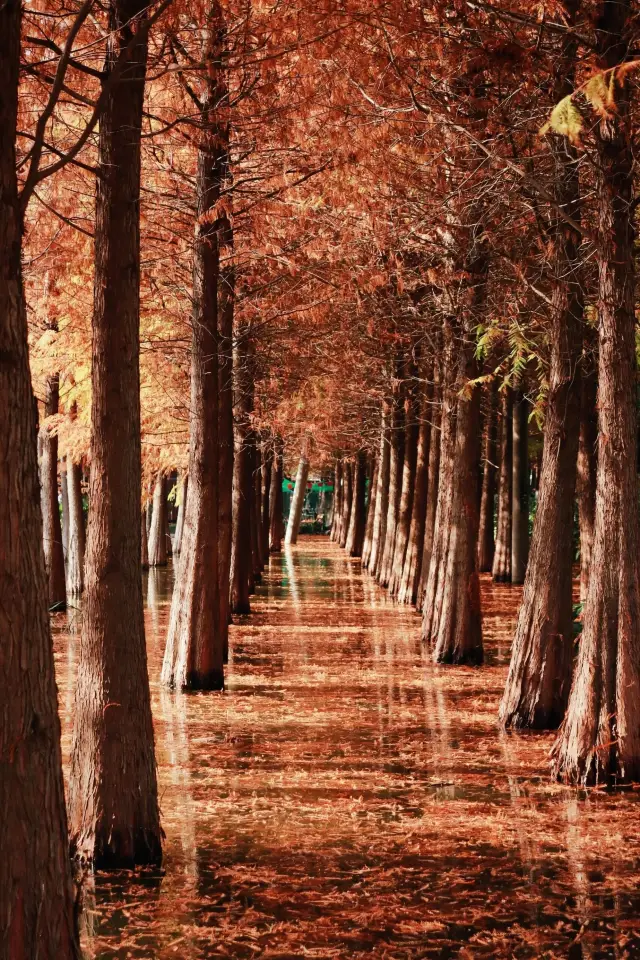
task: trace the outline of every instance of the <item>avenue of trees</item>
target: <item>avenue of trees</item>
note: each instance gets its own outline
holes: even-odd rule
[[[612,786],[640,781],[640,569],[635,265],[638,9],[630,0],[552,0],[528,8],[502,0],[251,2],[244,0],[40,0],[0,0],[0,687],[0,958],[64,959],[79,956],[71,863],[102,870],[162,863],[162,838],[143,614],[142,568],[174,562],[175,584],[160,682],[178,695],[224,688],[232,617],[247,614],[269,555],[295,545],[308,476],[333,482],[331,537],[398,601],[417,609],[416,628],[436,663],[483,665],[481,574],[524,588],[498,721],[506,728],[557,731],[550,772],[563,783]],[[81,603],[82,623],[70,769],[65,794],[49,612]],[[283,476],[297,475],[287,528],[282,521]],[[572,581],[579,569],[579,606]]]

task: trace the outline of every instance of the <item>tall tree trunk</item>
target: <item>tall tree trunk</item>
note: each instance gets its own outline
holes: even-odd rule
[[[179,485],[177,498],[179,501],[173,544],[173,556],[179,556],[181,552],[184,529],[184,522],[188,489],[188,474],[183,474]]]
[[[247,328],[238,332],[234,353],[235,441],[234,458],[232,550],[231,573],[231,612],[238,614],[250,614],[249,590],[252,573],[251,507],[253,489],[251,435],[251,413],[253,404],[251,355],[252,347],[249,338],[249,332]]]
[[[595,365],[591,358],[584,356],[583,361],[583,374],[581,380],[581,396],[580,429],[577,468],[577,482],[576,487],[579,515],[580,543],[580,598],[583,603],[587,598],[594,533],[597,462],[597,436],[598,432],[597,403],[597,382]]]
[[[420,411],[415,473],[415,488],[408,539],[398,595],[398,602],[415,604],[417,597],[423,553],[429,477],[428,472],[431,430],[430,425],[430,390],[425,389]]]
[[[82,479],[82,465],[73,463],[72,458],[66,457],[66,463],[68,482],[69,540],[67,570],[67,584],[70,595],[78,596],[84,591],[84,581],[85,534],[81,483]]]
[[[149,508],[148,504],[141,511],[141,567],[144,571],[149,569],[148,543],[147,526],[147,515]]]
[[[381,557],[379,569],[376,573],[379,583],[386,587],[389,582],[394,553],[402,486],[404,446],[404,414],[399,389],[394,387],[394,394],[392,399],[390,419],[390,453],[387,510],[384,546]]]
[[[423,611],[433,545],[435,533],[436,515],[439,496],[439,481],[442,438],[442,419],[443,401],[442,378],[442,364],[437,358],[434,362],[434,376],[428,472],[428,483],[423,546],[416,600],[414,600],[419,611]]]
[[[99,145],[100,178],[97,182],[92,368],[90,508],[87,542],[84,613],[76,692],[69,800],[72,851],[98,868],[119,868],[162,861],[155,755],[143,617],[140,528],[141,450],[140,425],[139,329],[140,258],[139,239],[140,194],[140,142],[148,35],[143,27],[146,7],[137,0],[110,0],[105,75],[110,74],[122,49],[132,43],[126,65],[110,87],[100,122]]]
[[[285,544],[295,544],[297,541],[304,502],[306,495],[307,482],[309,470],[309,462],[306,455],[303,452],[300,459],[296,478],[294,491],[291,503],[285,540]]]
[[[261,482],[261,494],[262,506],[260,524],[260,533],[261,555],[263,565],[268,565],[269,557],[270,498],[271,488],[271,481],[273,465],[273,450],[265,443],[263,443]]]
[[[573,655],[572,593],[573,515],[579,424],[580,388],[579,365],[582,348],[583,303],[580,270],[580,235],[559,219],[555,224],[553,270],[552,313],[550,319],[551,358],[538,503],[522,600],[513,645],[508,679],[500,708],[500,720],[506,726],[546,729],[557,727],[564,716],[570,686]],[[577,158],[574,150],[562,143],[556,155],[555,195],[558,206],[575,220],[581,218]],[[558,100],[571,93],[576,41],[571,33],[565,43],[564,62],[554,99]]]
[[[74,960],[80,955],[72,895],[54,664],[47,609],[47,585],[43,545],[36,442],[37,410],[31,387],[27,340],[27,323],[21,272],[22,221],[17,190],[15,149],[20,51],[21,2],[12,0],[0,5],[0,293],[0,522],[3,535],[0,541],[0,651],[0,702],[3,706],[0,727],[0,814],[0,956],[9,960]]]
[[[337,458],[334,468],[334,487],[333,508],[332,527],[331,525],[330,539],[334,542],[339,542],[339,526],[342,510],[342,461]]]
[[[352,507],[350,515],[349,528],[345,548],[350,557],[362,557],[366,519],[365,513],[366,479],[366,455],[364,449],[357,452],[353,473]]]
[[[512,428],[513,394],[510,387],[505,387],[501,401],[500,436],[500,464],[496,539],[492,574],[494,582],[505,583],[511,581],[512,517]]]
[[[479,572],[492,572],[495,548],[494,529],[494,510],[496,486],[496,454],[497,440],[496,431],[497,409],[497,385],[495,379],[490,385],[487,398],[487,411],[483,441],[483,468],[478,547]]]
[[[599,437],[595,529],[588,594],[584,612],[582,636],[566,715],[554,751],[553,769],[556,776],[569,783],[614,783],[640,780],[640,581],[638,531],[636,386],[634,221],[631,212],[633,200],[633,156],[628,92],[622,88],[616,90],[616,110],[596,120],[593,130],[598,158],[595,187],[597,210],[599,286],[598,312],[599,346],[598,383]],[[628,56],[628,29],[632,8],[630,0],[605,0],[597,32],[598,48],[605,66],[611,68]]]
[[[512,504],[511,581],[514,585],[524,583],[528,561],[529,543],[529,516],[528,421],[528,404],[523,394],[519,392],[514,400],[512,422],[513,437],[512,448]]]
[[[218,607],[219,615],[218,630],[224,646],[224,662],[228,662],[230,611],[231,563],[233,528],[234,426],[233,421],[233,330],[235,307],[235,297],[234,232],[227,211],[223,209],[219,216],[219,250],[223,261],[220,267],[218,306],[219,363],[218,369],[219,389],[219,421],[218,430],[219,450],[218,471],[219,483],[218,506],[218,570],[219,584]],[[225,157],[221,160],[228,165],[229,147],[229,128],[223,125],[223,142]],[[231,178],[227,170],[229,183]]]
[[[377,576],[383,554],[386,535],[386,523],[388,508],[390,462],[390,410],[387,403],[383,402],[382,411],[379,452],[378,457],[379,464],[375,505],[375,513],[372,534],[372,543],[368,569],[373,576]]]
[[[218,112],[226,91],[223,61],[226,31],[219,5],[215,2],[210,4],[207,17],[203,59],[208,67],[197,163],[195,244],[193,270],[193,303],[190,422],[189,483],[182,547],[174,588],[161,680],[167,686],[181,690],[209,690],[223,688],[224,631],[219,622],[218,520],[219,461],[218,410],[219,377],[218,372],[218,329],[219,225],[215,214],[223,183],[225,160],[220,144],[225,141],[218,128]]]
[[[61,522],[58,498],[58,439],[56,433],[51,433],[45,424],[40,432],[41,466],[41,494],[44,550],[48,581],[48,597],[50,609],[63,611],[66,607],[66,595],[65,572]],[[58,414],[59,400],[59,378],[57,374],[47,379],[44,415],[48,417]]]
[[[274,437],[274,458],[271,479],[270,506],[270,520],[269,547],[270,553],[277,553],[281,552],[282,528],[283,496],[282,492],[283,474],[283,447],[281,438]]]
[[[406,395],[404,407],[404,444],[402,482],[395,541],[388,586],[390,596],[396,597],[400,586],[409,537],[416,480],[417,451],[419,430],[416,403],[415,388],[410,384]]]
[[[251,498],[250,523],[252,554],[252,575],[250,579],[251,593],[255,592],[255,587],[262,579],[262,562],[260,544],[261,491],[261,454],[255,431],[251,430],[251,470],[253,494]]]
[[[340,547],[345,548],[347,540],[349,525],[353,502],[353,473],[354,467],[352,461],[343,460],[342,481],[342,504],[340,524]]]
[[[167,566],[167,540],[166,536],[167,524],[167,500],[166,481],[163,473],[158,473],[154,488],[151,528],[149,533],[148,546],[149,563],[150,567]]]
[[[69,526],[69,508],[68,491],[67,468],[66,457],[61,461],[60,476],[61,500],[61,532],[63,552],[63,560],[66,567],[68,560]]]
[[[368,569],[372,546],[378,482],[379,462],[379,458],[374,454],[372,457],[372,469],[370,475],[369,493],[368,500],[366,521],[362,557],[362,564],[364,569]]]

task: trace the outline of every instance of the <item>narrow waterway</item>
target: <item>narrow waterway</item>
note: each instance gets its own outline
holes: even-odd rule
[[[94,958],[195,958],[634,957],[640,956],[640,809],[637,792],[580,794],[549,783],[546,758],[551,737],[503,735],[495,724],[518,599],[517,589],[483,583],[487,664],[481,668],[434,667],[419,642],[419,619],[414,611],[398,607],[327,538],[302,538],[298,546],[273,559],[253,603],[254,613],[233,625],[227,689],[223,694],[175,695],[160,688],[159,677],[172,587],[172,568],[148,574],[146,621],[165,845],[163,872],[98,878],[86,892],[82,924],[86,956]],[[77,643],[77,613],[53,618],[65,758],[68,754]]]

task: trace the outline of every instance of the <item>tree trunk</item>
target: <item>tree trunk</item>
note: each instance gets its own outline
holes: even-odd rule
[[[154,488],[151,528],[149,533],[148,546],[149,563],[150,567],[167,566],[167,540],[166,536],[167,524],[167,500],[166,481],[163,473],[158,473]]]
[[[260,525],[260,538],[262,562],[264,566],[268,565],[269,557],[270,496],[271,490],[271,483],[273,464],[273,452],[264,442],[263,447],[262,462],[261,491],[262,507]]]
[[[283,498],[282,492],[283,474],[283,459],[282,440],[277,436],[274,440],[274,458],[271,478],[270,507],[270,522],[269,547],[270,553],[281,553]]]
[[[233,330],[235,307],[235,268],[233,258],[234,239],[233,228],[227,212],[223,210],[219,215],[219,247],[221,256],[226,255],[226,262],[221,263],[218,299],[219,370],[219,419],[218,432],[219,448],[218,471],[219,484],[218,505],[218,567],[219,585],[218,606],[219,616],[218,629],[224,646],[224,663],[228,662],[230,610],[231,565],[233,530],[234,427],[233,420]],[[220,162],[228,164],[229,130],[227,126],[222,128],[224,152]]]
[[[513,404],[512,428],[513,432],[512,453],[512,500],[511,583],[516,584],[524,583],[528,561],[529,543],[528,436],[528,404],[523,394],[519,392]]]
[[[306,493],[309,468],[309,462],[305,454],[302,454],[299,463],[291,505],[285,539],[285,544],[295,544],[297,541],[300,524]]]
[[[483,469],[478,548],[479,572],[492,572],[495,548],[494,527],[494,512],[496,485],[496,450],[497,444],[496,431],[497,398],[496,387],[495,379],[490,385],[487,400],[487,411],[483,441]]]
[[[147,526],[147,515],[149,508],[147,505],[141,512],[141,567],[144,571],[149,569],[148,545]]]
[[[640,780],[640,577],[638,522],[636,387],[634,222],[630,214],[633,201],[633,156],[628,95],[625,88],[616,88],[616,110],[596,119],[593,131],[598,157],[595,173],[598,234],[596,248],[599,278],[598,319],[599,341],[598,386],[599,433],[595,529],[588,594],[584,612],[582,636],[566,716],[554,748],[553,771],[558,778],[571,783],[616,783]],[[598,48],[605,66],[611,68],[626,58],[629,39],[627,35],[632,6],[629,0],[605,0],[597,32]]]
[[[261,455],[255,431],[251,431],[251,470],[253,494],[251,498],[250,523],[252,551],[252,575],[250,580],[251,592],[255,592],[255,586],[262,580],[262,563],[260,543],[261,491]]]
[[[404,440],[403,467],[401,486],[401,492],[395,541],[388,587],[390,596],[397,596],[401,583],[411,523],[416,477],[418,437],[419,431],[416,404],[415,390],[409,387],[405,401],[404,422]]]
[[[19,0],[10,0],[0,6],[0,263],[0,325],[2,348],[0,359],[0,521],[3,535],[0,541],[0,581],[2,592],[0,607],[0,701],[3,715],[0,725],[0,813],[0,956],[9,960],[75,960],[80,954],[72,893],[53,652],[47,610],[47,583],[43,546],[36,443],[37,409],[31,386],[27,339],[27,323],[21,272],[22,221],[17,191],[15,151],[21,12]]]
[[[581,384],[581,405],[579,445],[577,467],[577,494],[579,517],[580,541],[580,599],[584,603],[587,597],[594,532],[597,462],[597,436],[598,432],[597,401],[597,382],[595,366],[590,358],[584,357]]]
[[[350,557],[361,557],[363,548],[365,528],[366,466],[366,455],[363,449],[357,452],[353,475],[352,506],[350,515],[349,528],[345,548]]]
[[[388,506],[390,462],[389,409],[387,404],[383,402],[382,411],[379,454],[378,452],[378,466],[377,489],[375,499],[375,512],[373,524],[371,551],[368,568],[371,574],[375,577],[379,569],[384,549],[386,534],[386,522]]]
[[[513,645],[508,679],[500,708],[500,720],[506,726],[545,729],[558,727],[564,715],[570,686],[573,655],[573,624],[572,607],[573,513],[578,442],[580,390],[579,366],[582,349],[583,305],[580,269],[580,235],[563,221],[555,223],[553,271],[552,312],[549,323],[551,358],[538,503],[522,600]],[[574,150],[563,142],[556,156],[555,196],[559,207],[575,220],[580,218],[580,205],[577,158]],[[556,90],[556,101],[570,94],[576,43],[571,35],[565,43],[565,60],[570,59]],[[516,447],[514,430],[514,463]]]
[[[251,412],[253,407],[251,356],[251,345],[249,341],[249,332],[247,328],[238,332],[234,354],[235,442],[233,489],[233,513],[231,579],[231,612],[238,614],[250,614],[249,590],[252,573],[251,504],[253,497],[253,479],[252,472],[253,462],[251,446]]]
[[[208,66],[206,91],[202,115],[201,140],[198,151],[196,183],[197,208],[193,273],[193,303],[190,418],[189,483],[181,551],[174,588],[161,680],[167,686],[181,690],[201,690],[222,689],[224,684],[223,660],[226,626],[219,623],[219,554],[218,535],[219,447],[218,294],[220,257],[217,206],[223,184],[224,166],[220,154],[221,135],[215,118],[226,91],[222,70],[225,34],[220,7],[215,3],[210,5],[202,58]]]
[[[435,532],[436,515],[439,491],[439,481],[442,438],[442,420],[443,398],[441,378],[442,374],[442,365],[437,359],[434,363],[434,377],[429,456],[427,497],[424,532],[424,539],[417,592],[416,605],[419,611],[423,611]]]
[[[108,16],[108,35],[105,74],[109,75],[122,49],[132,42],[125,68],[111,85],[100,120],[99,157],[101,176],[97,182],[92,368],[90,508],[87,541],[84,616],[76,689],[74,734],[69,791],[71,846],[74,855],[93,862],[96,869],[160,863],[162,855],[154,743],[144,629],[141,566],[141,461],[139,347],[139,291],[140,140],[147,50],[144,5],[135,0],[111,0]]]
[[[82,477],[82,464],[74,464],[70,457],[66,457],[66,463],[68,482],[69,536],[67,571],[67,585],[70,595],[77,597],[82,594],[84,587],[85,534],[81,483]]]
[[[364,540],[363,544],[362,561],[363,569],[367,569],[370,560],[372,545],[378,482],[379,460],[375,453],[372,457],[372,469],[370,475],[369,495],[368,500]]]
[[[340,524],[340,539],[339,546],[345,549],[346,545],[353,502],[353,462],[344,460],[342,474],[342,504]]]
[[[65,572],[62,532],[58,495],[58,435],[50,432],[44,424],[40,432],[41,466],[41,494],[44,550],[48,581],[48,597],[50,610],[64,610],[66,606],[66,595]],[[59,378],[57,374],[47,379],[44,415],[48,418],[58,413],[59,401]]]
[[[65,568],[68,561],[69,523],[69,506],[68,491],[67,468],[66,458],[64,458],[61,464],[60,475],[61,501],[61,531],[63,551],[63,557]]]
[[[424,541],[428,486],[428,467],[430,452],[430,394],[425,390],[420,412],[420,417],[417,446],[415,476],[415,488],[408,539],[400,584],[397,597],[400,603],[416,603],[420,575]]]
[[[510,387],[505,387],[501,402],[500,437],[500,465],[496,540],[492,574],[494,582],[507,583],[511,581],[512,517],[512,446],[513,438],[512,427],[513,395]]]
[[[390,457],[387,511],[384,546],[382,553],[377,579],[381,585],[386,587],[389,583],[394,553],[402,486],[404,445],[404,416],[399,394],[396,392],[392,400],[390,426]]]
[[[184,528],[184,522],[188,489],[188,474],[184,474],[180,483],[178,497],[179,501],[177,518],[174,536],[173,549],[174,556],[179,556],[181,552]]]

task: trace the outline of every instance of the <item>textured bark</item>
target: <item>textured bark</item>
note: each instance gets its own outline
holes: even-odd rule
[[[512,502],[511,583],[516,584],[524,583],[528,561],[529,545],[529,490],[528,447],[528,404],[523,394],[518,393],[514,400],[512,420],[513,441],[512,446]]]
[[[41,455],[40,466],[44,553],[48,582],[48,597],[50,609],[63,610],[66,606],[66,594],[65,571],[61,521],[58,498],[58,435],[50,432],[45,424],[40,430],[40,447]],[[44,415],[50,417],[58,413],[59,399],[59,378],[57,374],[47,379]]]
[[[379,458],[374,455],[373,459],[373,465],[370,475],[369,495],[368,499],[364,541],[363,543],[362,564],[364,569],[368,568],[372,547],[378,483],[379,462]]]
[[[225,211],[220,213],[219,252],[227,255],[227,261],[221,265],[218,299],[219,364],[218,368],[219,390],[219,422],[218,429],[219,451],[218,469],[219,474],[218,513],[218,566],[219,586],[218,605],[219,617],[218,630],[223,639],[224,661],[228,661],[230,610],[230,589],[233,522],[234,429],[233,424],[233,329],[235,306],[235,269],[232,256],[233,250],[233,228]],[[222,162],[228,162],[229,132],[225,127],[222,142],[226,154]]]
[[[424,534],[424,539],[416,601],[416,605],[419,611],[423,610],[435,532],[435,528],[438,499],[440,464],[442,440],[442,417],[443,401],[441,377],[442,373],[442,365],[437,359],[434,364],[434,377],[428,473],[428,482]]]
[[[218,372],[218,292],[219,268],[218,222],[214,214],[221,192],[224,173],[224,152],[216,119],[220,102],[225,92],[222,65],[225,37],[224,21],[217,3],[211,3],[207,15],[203,59],[208,66],[196,176],[197,207],[193,272],[193,301],[190,424],[189,479],[181,552],[174,588],[161,680],[167,686],[181,690],[209,690],[223,688],[224,633],[227,627],[219,621],[218,521],[219,461],[218,410],[219,379]]]
[[[271,482],[273,463],[273,452],[265,443],[263,446],[261,475],[261,505],[260,538],[261,555],[263,565],[268,565],[269,553],[270,502],[271,486]]]
[[[583,603],[587,596],[594,534],[597,463],[597,445],[598,423],[596,404],[597,400],[597,381],[595,367],[592,361],[585,357],[583,361],[583,373],[581,381],[581,396],[580,429],[577,468],[577,482],[576,487],[579,515],[580,543],[580,598]]]
[[[82,478],[82,466],[73,462],[68,456],[66,464],[68,483],[69,539],[67,569],[67,588],[70,595],[78,597],[83,591],[84,583],[85,535],[81,484]]]
[[[149,569],[148,549],[147,520],[148,506],[147,506],[141,510],[141,567],[144,571]]]
[[[125,67],[109,88],[100,122],[98,159],[102,176],[97,182],[92,367],[90,508],[86,555],[84,617],[77,677],[69,801],[72,852],[77,856],[94,862],[95,868],[117,868],[160,862],[162,855],[154,744],[144,630],[141,568],[140,516],[141,462],[139,350],[139,283],[140,139],[147,49],[146,30],[139,30],[147,9],[135,0],[112,0],[108,12],[108,38],[105,71],[109,75],[122,48],[133,42]]]
[[[342,495],[339,545],[345,549],[347,539],[353,500],[353,463],[349,461],[343,461],[342,478]]]
[[[253,496],[253,464],[250,416],[253,404],[251,356],[251,345],[248,332],[245,328],[238,333],[234,353],[235,444],[234,451],[233,508],[231,578],[230,600],[232,613],[247,615],[250,611],[249,591],[252,574],[251,503]]]
[[[0,522],[3,533],[0,545],[0,758],[0,956],[5,960],[69,960],[80,956],[72,897],[54,663],[47,611],[47,591],[36,449],[37,409],[32,392],[28,357],[26,313],[21,274],[22,225],[17,191],[15,146],[21,11],[19,0],[10,0],[0,6],[0,329],[2,348],[0,355]]]
[[[496,539],[492,575],[495,582],[511,582],[512,512],[512,425],[513,395],[510,387],[506,387],[502,395],[501,404],[500,431],[500,458],[497,521]]]
[[[282,489],[283,475],[283,461],[282,440],[277,436],[274,441],[274,458],[271,479],[270,506],[270,520],[269,547],[270,553],[277,553],[281,552],[283,499]]]
[[[180,482],[178,497],[179,501],[173,546],[173,555],[177,557],[181,553],[184,529],[184,523],[187,497],[188,493],[188,474],[184,474]]]
[[[423,553],[429,477],[428,473],[430,450],[431,427],[430,423],[431,389],[425,389],[420,411],[416,458],[414,493],[408,538],[400,584],[397,596],[399,602],[415,604],[417,599]]]
[[[404,422],[403,411],[399,392],[395,392],[392,399],[390,419],[390,433],[389,437],[390,451],[387,509],[384,544],[379,568],[376,572],[377,579],[382,586],[387,586],[391,575],[402,486],[404,443]]]
[[[285,540],[285,544],[295,544],[297,540],[306,492],[309,469],[309,462],[305,454],[302,454],[300,459],[291,503]]]
[[[512,650],[509,673],[500,708],[500,720],[506,726],[546,729],[558,727],[564,715],[570,686],[573,655],[573,625],[572,606],[573,514],[579,427],[580,389],[579,367],[582,348],[583,307],[580,262],[580,235],[561,221],[555,223],[552,302],[549,330],[551,354],[538,503],[524,588]],[[556,158],[555,194],[558,206],[576,220],[580,219],[580,204],[577,159],[573,150],[562,142]],[[571,35],[564,48],[564,64],[554,99],[559,100],[571,92],[572,66],[576,51],[576,42]]]
[[[487,400],[487,410],[484,428],[482,461],[483,467],[478,544],[478,563],[480,572],[490,572],[493,567],[493,563],[495,547],[494,526],[494,515],[496,484],[496,470],[497,438],[496,426],[497,412],[497,387],[495,379],[490,385]]]
[[[66,457],[61,463],[60,476],[61,500],[61,532],[63,552],[63,561],[64,559],[65,568],[68,560],[69,526],[69,511],[68,492],[67,469]]]
[[[353,471],[352,505],[345,548],[350,557],[361,557],[363,548],[366,518],[365,508],[366,486],[366,453],[362,450],[357,453]]]
[[[148,540],[148,555],[150,567],[167,566],[167,499],[166,480],[163,474],[159,473],[156,478],[154,487],[151,525]]]
[[[395,541],[388,586],[390,596],[396,597],[400,588],[410,530],[416,479],[418,436],[419,431],[415,391],[410,384],[404,404],[404,443],[402,481]]]
[[[253,493],[250,506],[250,523],[252,554],[252,575],[250,579],[250,586],[251,592],[255,592],[255,586],[261,581],[263,568],[260,545],[261,492],[261,454],[255,431],[251,432],[251,469]]]
[[[616,111],[596,119],[593,131],[598,158],[595,186],[598,237],[596,247],[599,271],[598,324],[599,342],[598,385],[599,436],[595,528],[590,577],[579,650],[566,716],[554,749],[553,770],[555,775],[568,783],[616,783],[640,780],[640,567],[638,524],[636,383],[634,221],[630,213],[633,201],[633,157],[630,110],[626,89],[616,89]],[[612,67],[626,58],[628,49],[627,29],[633,8],[629,0],[605,0],[597,32],[598,48],[605,66]]]

